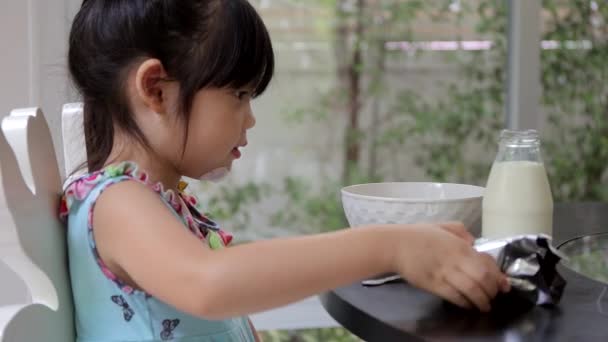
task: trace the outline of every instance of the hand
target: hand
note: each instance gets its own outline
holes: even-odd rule
[[[403,234],[403,239],[397,243],[397,252],[394,260],[397,271],[413,285],[437,295],[461,307],[468,308],[476,307],[483,312],[491,311],[490,302],[497,295],[499,291],[508,292],[510,287],[506,277],[499,269],[493,258],[489,255],[475,251],[471,246],[474,239],[461,223],[444,223],[440,224],[416,225],[408,227],[409,232]]]
[[[469,232],[463,224],[459,222],[446,222],[442,223],[437,223],[436,225],[445,230],[459,237],[471,246],[474,243],[475,239]]]

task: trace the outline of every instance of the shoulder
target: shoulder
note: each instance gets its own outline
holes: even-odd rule
[[[130,222],[131,218],[138,219],[142,216],[155,216],[160,214],[173,216],[159,195],[148,186],[139,182],[129,179],[118,179],[102,188],[97,196],[94,210],[97,215],[102,215]]]
[[[136,164],[129,162],[124,162],[120,164],[109,166],[101,170],[85,174],[69,176],[64,185],[64,189],[61,204],[60,216],[65,219],[71,212],[80,207],[87,202],[93,205],[101,193],[114,184],[130,181],[145,183],[147,180],[147,174],[143,172],[138,172]],[[145,188],[143,184],[140,185]]]

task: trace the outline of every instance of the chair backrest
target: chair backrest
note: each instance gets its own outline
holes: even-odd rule
[[[63,147],[65,166],[65,175],[73,175],[76,170],[76,175],[82,172],[86,172],[86,168],[81,170],[77,170],[86,160],[86,155],[85,140],[83,128],[83,103],[67,103],[63,107],[61,123],[62,127]]]
[[[73,342],[75,338],[73,307],[68,270],[65,228],[58,218],[58,214],[62,184],[56,157],[48,125],[41,111],[35,108],[15,110],[2,121],[2,132],[0,141],[0,229],[13,229],[16,233],[17,239],[15,252],[8,255],[2,255],[2,260],[23,280],[31,297],[31,303],[0,308],[0,342],[25,342],[34,341],[57,342]]]

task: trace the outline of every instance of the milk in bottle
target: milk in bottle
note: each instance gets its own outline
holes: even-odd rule
[[[534,130],[520,131],[505,130],[501,134],[498,153],[489,176],[483,200],[482,225],[482,236],[486,238],[498,238],[522,234],[535,234],[542,233],[552,236],[553,203],[551,191],[545,168],[542,160],[538,133]]]

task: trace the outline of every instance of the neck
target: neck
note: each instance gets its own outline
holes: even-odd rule
[[[170,189],[177,190],[181,175],[171,162],[164,160],[150,150],[139,143],[135,143],[132,139],[127,139],[115,137],[115,141],[112,151],[105,164],[106,165],[127,161],[131,161],[136,163],[141,171],[145,171],[149,178],[149,182],[153,184],[160,182],[164,189]]]

